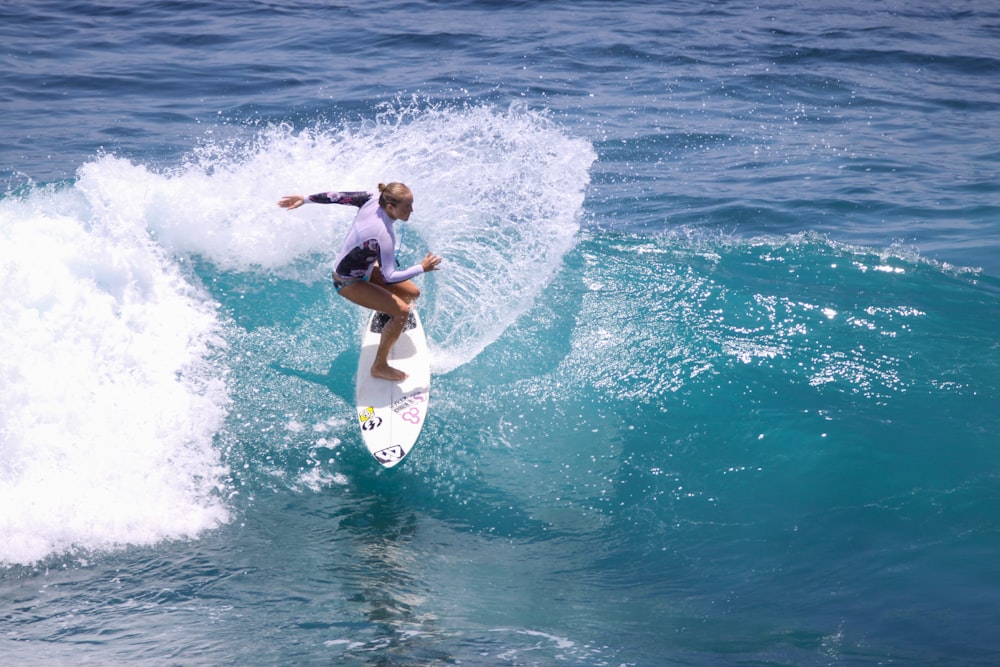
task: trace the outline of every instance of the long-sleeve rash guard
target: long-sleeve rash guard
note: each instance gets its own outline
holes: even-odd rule
[[[368,192],[326,192],[308,196],[307,201],[324,204],[346,204],[360,207],[334,265],[334,276],[344,282],[353,282],[369,276],[377,260],[383,279],[388,283],[402,282],[423,273],[422,264],[417,264],[402,270],[397,269],[395,259],[395,237],[392,225],[393,220],[378,204],[378,197]]]

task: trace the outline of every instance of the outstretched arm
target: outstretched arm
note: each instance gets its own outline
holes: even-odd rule
[[[283,196],[278,203],[279,207],[285,208],[289,210],[295,209],[309,202],[325,204],[345,204],[360,207],[372,197],[371,193],[365,192],[325,192],[307,196],[299,195]]]

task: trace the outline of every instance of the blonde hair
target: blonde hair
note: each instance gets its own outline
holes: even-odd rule
[[[378,189],[380,193],[379,202],[379,206],[383,208],[390,204],[397,206],[400,204],[401,200],[408,196],[412,197],[412,192],[405,184],[398,182],[392,182],[388,184],[378,183]]]

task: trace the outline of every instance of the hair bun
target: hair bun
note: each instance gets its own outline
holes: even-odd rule
[[[412,193],[408,187],[404,184],[399,182],[392,182],[388,184],[380,183],[378,187],[380,192],[379,205],[383,208],[390,204],[397,205],[407,196],[412,197]]]

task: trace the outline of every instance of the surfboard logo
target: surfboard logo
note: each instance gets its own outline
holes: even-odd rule
[[[421,391],[417,391],[399,399],[392,403],[391,408],[397,414],[422,402],[426,402],[426,399]]]
[[[361,411],[358,416],[362,430],[369,431],[379,427],[382,423],[382,418],[375,415],[374,406],[369,406]]]
[[[373,454],[378,461],[384,464],[391,463],[402,459],[405,454],[402,447],[397,445],[378,451]]]

